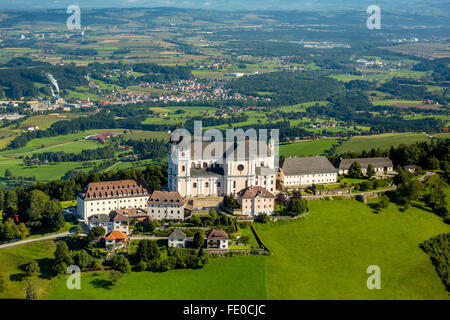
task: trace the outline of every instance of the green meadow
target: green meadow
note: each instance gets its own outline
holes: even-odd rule
[[[0,298],[24,298],[26,283],[22,266],[37,258],[43,272],[34,279],[41,299],[68,299],[83,300],[106,299],[190,299],[194,300],[215,299],[225,300],[244,299],[440,299],[449,299],[448,294],[428,256],[418,247],[424,241],[438,234],[450,232],[450,227],[434,214],[415,207],[403,212],[393,203],[389,208],[377,213],[368,205],[353,200],[309,201],[310,214],[306,218],[288,222],[274,222],[255,226],[264,243],[273,251],[273,256],[240,256],[225,258],[214,258],[201,270],[174,270],[162,273],[134,272],[124,275],[118,286],[111,286],[108,280],[108,273],[103,271],[82,273],[80,290],[67,290],[66,285],[66,276],[51,278],[48,273],[54,247],[50,240],[0,250],[0,272],[8,276],[8,292],[1,294]],[[366,285],[367,277],[367,266],[378,265],[381,271],[381,290],[369,290]]]
[[[166,299],[181,300],[187,299],[192,300],[204,300],[208,299],[227,300],[241,299],[245,300],[258,299],[266,299],[265,276],[265,256],[239,256],[230,258],[215,258],[201,270],[174,270],[163,273],[143,272],[133,272],[124,276],[121,280],[119,285],[111,288],[107,286],[108,274],[98,272],[82,274],[81,281],[81,290],[67,290],[66,285],[66,277],[61,277],[55,281],[49,292],[47,299],[72,299],[76,300],[117,299],[125,300],[130,299],[136,299],[141,300],[145,299],[154,300]]]
[[[268,299],[448,299],[449,295],[434,268],[427,254],[419,248],[419,244],[438,234],[450,232],[450,226],[443,223],[442,219],[431,213],[413,207],[406,212],[402,212],[393,204],[387,209],[377,214],[368,206],[360,202],[349,200],[341,200],[325,201],[309,201],[310,215],[304,219],[293,222],[272,223],[265,225],[257,225],[258,232],[274,254],[266,259],[266,280]],[[366,281],[369,276],[366,272],[369,265],[378,265],[381,270],[381,290],[369,290],[366,285]]]
[[[353,136],[336,149],[337,153],[350,152],[360,152],[371,148],[388,149],[392,146],[397,146],[401,144],[410,144],[423,141],[430,141],[431,139],[427,136],[421,133],[392,133],[388,134],[373,135],[363,136]]]
[[[337,144],[337,139],[322,139],[324,140],[309,141],[297,142],[290,144],[284,144],[279,146],[279,152],[280,156],[289,157],[297,157],[317,155],[323,155],[327,154],[332,147]]]

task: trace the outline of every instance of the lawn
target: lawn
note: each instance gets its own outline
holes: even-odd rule
[[[332,147],[337,144],[337,140],[333,139],[323,139],[323,140],[296,142],[291,144],[279,145],[279,152],[281,156],[288,157],[308,156],[317,155],[323,155],[327,154]]]
[[[20,177],[36,177],[37,180],[44,181],[48,181],[60,179],[66,172],[70,170],[87,171],[91,170],[93,166],[84,167],[82,162],[69,162],[55,163],[44,165],[29,167],[23,165],[23,161],[19,159],[0,159],[0,177],[4,177],[7,167],[12,172],[13,176]],[[98,163],[103,160],[99,160],[97,161],[88,161],[94,163]]]
[[[66,285],[66,277],[62,277],[56,280],[49,293],[48,299],[94,300],[99,299],[145,299],[154,300],[163,299],[186,300],[204,300],[208,299],[229,300],[266,299],[265,276],[265,256],[239,256],[230,258],[215,258],[201,270],[175,270],[162,273],[142,272],[133,272],[124,276],[118,286],[110,288],[106,287],[108,277],[106,273],[95,272],[81,275],[81,290],[67,290]]]
[[[392,146],[397,146],[401,144],[411,144],[422,141],[430,141],[430,138],[425,135],[421,133],[392,133],[390,134],[386,134],[363,136],[354,136],[337,148],[337,153],[350,152],[359,152],[364,150],[368,151],[373,148],[388,149]]]
[[[41,270],[44,274],[40,274],[32,280],[33,284],[36,289],[38,295],[38,299],[43,299],[47,295],[51,282],[47,276],[53,257],[54,245],[54,241],[39,241],[28,244],[7,248],[0,249],[0,274],[6,275],[9,280],[7,291],[0,294],[0,299],[25,299],[26,296],[25,289],[27,285],[27,281],[23,267],[27,264],[34,260],[37,260]]]
[[[306,219],[289,222],[280,222],[257,226],[258,232],[273,252],[273,256],[267,257],[266,270],[268,299],[448,299],[448,295],[428,256],[419,248],[419,244],[436,235],[450,231],[450,227],[444,224],[440,218],[435,215],[413,207],[405,212],[400,212],[393,204],[386,210],[376,215],[366,204],[350,200],[336,200],[332,201],[309,201],[310,214]],[[369,265],[378,265],[381,270],[381,290],[368,290],[365,282],[369,276],[365,271]]]

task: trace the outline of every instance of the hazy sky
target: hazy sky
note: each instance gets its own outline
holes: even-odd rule
[[[450,9],[450,0],[0,0],[0,10],[21,9],[51,9],[66,8],[70,5],[76,4],[83,8],[118,7],[177,7],[228,10],[277,10],[275,9],[307,11],[316,10],[336,11],[353,9],[354,10],[364,10],[370,5],[375,4],[389,11],[404,11],[425,13],[448,13]]]

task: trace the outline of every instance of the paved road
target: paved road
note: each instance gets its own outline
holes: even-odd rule
[[[167,240],[168,238],[169,237],[164,237],[148,235],[130,235],[129,238],[131,240]]]
[[[24,244],[33,242],[37,241],[41,241],[63,237],[65,237],[69,235],[68,231],[63,233],[55,234],[54,235],[46,236],[38,238],[13,242],[1,245],[0,244],[0,249],[5,248],[11,247]]]

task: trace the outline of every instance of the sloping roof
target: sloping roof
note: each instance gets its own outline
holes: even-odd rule
[[[110,217],[108,215],[104,214],[96,214],[88,217],[88,221],[91,223],[106,222],[110,222]]]
[[[266,166],[261,166],[263,167],[256,167],[255,171],[256,175],[265,176],[269,176],[275,174],[276,174],[276,170],[275,170],[271,168]]]
[[[104,238],[107,240],[125,240],[127,238],[126,234],[123,233],[117,230],[115,230],[111,232]]]
[[[111,220],[118,221],[128,221],[128,216],[118,211],[117,211],[110,213],[110,216]]]
[[[142,181],[128,180],[119,180],[117,181],[93,182],[89,184],[83,192],[79,196],[84,200],[96,200],[116,198],[131,197],[142,196],[149,195],[150,191],[146,183]]]
[[[264,198],[275,198],[275,196],[264,188],[260,186],[251,186],[253,187],[248,187],[238,192],[238,195],[243,198],[253,198],[257,196],[260,196]]]
[[[229,239],[229,237],[227,233],[222,230],[212,230],[208,236],[207,235],[207,239],[213,240],[228,239]]]
[[[130,218],[133,217],[145,217],[147,216],[147,212],[144,210],[140,208],[131,208],[127,209],[120,209],[116,210],[116,213],[119,213]]]
[[[205,141],[194,143],[194,141],[190,144],[191,148],[191,160],[200,160],[208,157],[205,153],[206,148],[208,148],[206,153],[212,157],[225,159],[228,151],[228,157],[241,160],[254,158],[258,156],[262,157],[267,156],[272,156],[273,154],[267,143],[262,148],[257,140],[248,140],[240,142],[229,142],[225,141],[219,142],[205,142]],[[199,153],[200,159],[196,159],[196,152]],[[179,145],[180,151],[186,149]]]
[[[206,168],[192,168],[191,167],[190,172],[191,177],[215,177],[219,178],[219,177],[223,176],[223,169],[221,170],[213,170],[209,168],[205,169]]]
[[[184,206],[185,202],[184,198],[181,196],[179,192],[175,191],[154,191],[148,201],[149,204],[156,204],[171,205],[175,205]]]
[[[304,157],[286,158],[283,163],[282,168],[285,175],[315,174],[324,173],[335,173],[338,171],[325,156],[315,156],[313,157]]]
[[[179,229],[175,229],[168,237],[168,239],[184,239],[186,238],[186,234],[182,231]]]
[[[360,164],[362,168],[367,169],[368,165],[370,164],[376,168],[391,167],[393,167],[393,164],[391,160],[387,157],[377,157],[373,158],[363,158],[345,159],[341,159],[339,162],[339,170],[348,170],[352,164],[357,160]]]

